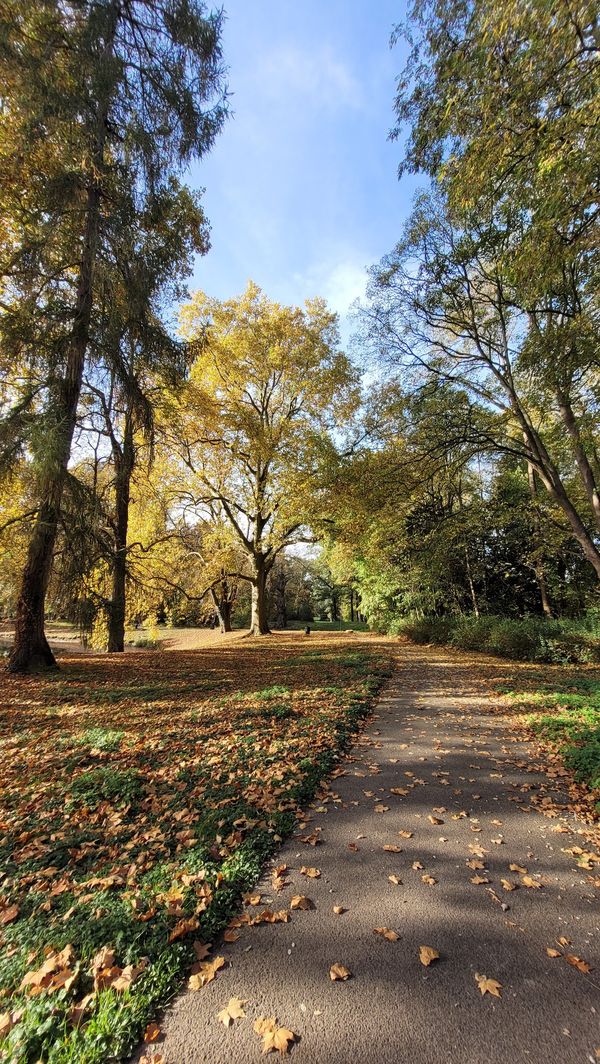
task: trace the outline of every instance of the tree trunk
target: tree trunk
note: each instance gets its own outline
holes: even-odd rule
[[[44,610],[60,516],[61,503],[73,438],[91,318],[93,274],[98,232],[100,195],[98,186],[88,189],[86,224],[74,319],[68,351],[65,375],[55,400],[54,438],[48,442],[48,452],[52,457],[45,479],[45,488],[29,546],[16,613],[15,640],[8,667],[10,672],[21,673],[40,667],[58,667],[44,634]]]
[[[113,449],[115,464],[115,545],[112,563],[112,593],[108,621],[108,652],[123,652],[125,639],[127,557],[127,543],[131,478],[134,464],[133,427],[131,412],[125,414],[125,423],[122,448],[118,452]]]
[[[219,621],[220,632],[224,634],[232,631],[231,619],[233,607],[233,601],[227,593],[219,596],[211,587],[211,596]]]
[[[513,409],[520,423],[526,445],[539,476],[550,497],[563,511],[571,527],[574,537],[579,543],[586,558],[593,568],[597,578],[600,580],[600,552],[569,496],[541,438],[526,418],[515,395],[513,399]]]
[[[254,558],[254,574],[251,584],[251,592],[252,608],[250,634],[255,635],[265,635],[270,634],[268,619],[266,586],[269,569],[263,558]]]
[[[53,402],[54,430],[50,432],[47,450],[49,456],[39,510],[29,545],[16,612],[15,639],[8,665],[9,672],[24,673],[39,667],[58,667],[44,633],[45,598],[50,577],[64,488],[75,425],[85,359],[88,345],[93,298],[93,283],[100,221],[101,177],[103,170],[108,102],[106,98],[98,109],[90,182],[87,191],[83,238],[72,326],[67,348],[65,373]],[[112,54],[118,15],[116,5],[104,50],[106,59]]]
[[[572,444],[573,452],[583,485],[594,516],[597,527],[600,531],[600,498],[596,484],[593,470],[584,447],[575,415],[567,396],[560,391],[557,395],[560,414]]]
[[[480,613],[476,593],[475,586],[473,580],[468,552],[465,548],[465,553],[466,573],[473,609],[474,615],[478,620],[480,616]]]
[[[535,469],[529,461],[527,465],[528,473],[528,485],[533,508],[533,521],[536,544],[536,559],[534,565],[534,570],[538,585],[543,613],[548,619],[553,616],[548,595],[545,571],[540,514],[537,499],[537,486]]]

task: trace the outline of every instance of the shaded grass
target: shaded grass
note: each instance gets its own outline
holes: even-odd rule
[[[335,767],[370,708],[373,697],[390,671],[389,661],[375,644],[363,650],[333,635],[312,644],[310,656],[298,655],[298,637],[205,650],[127,656],[127,660],[79,659],[55,677],[12,678],[6,682],[2,706],[4,776],[0,783],[0,865],[6,874],[0,885],[0,910],[18,904],[18,917],[2,928],[0,1011],[23,1013],[0,1046],[0,1059],[25,1064],[35,1061],[94,1064],[127,1057],[149,1022],[176,991],[193,956],[190,938],[213,941],[259,876],[264,860],[294,827],[296,812]],[[71,1006],[93,988],[89,962],[105,945],[113,948],[119,966],[150,960],[130,991],[98,991],[80,1028],[68,1022]],[[19,989],[24,973],[38,969],[49,946],[59,951],[69,944],[74,948],[77,977],[73,989],[31,997]],[[169,942],[177,922],[194,917],[199,921],[193,935]],[[201,874],[204,897],[189,877]]]

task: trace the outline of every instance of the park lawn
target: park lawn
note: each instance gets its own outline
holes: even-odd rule
[[[264,860],[295,825],[297,812],[332,771],[369,709],[390,668],[390,643],[329,634],[317,636],[276,636],[193,651],[139,652],[122,656],[68,659],[59,673],[43,677],[5,678],[0,702],[2,770],[0,786],[0,1059],[7,1061],[98,1062],[126,1057],[179,985],[202,944],[214,941],[257,879]]]
[[[600,678],[597,671],[587,674],[564,668],[550,670],[545,674],[530,677],[525,689],[507,690],[507,695],[526,715],[526,723],[545,748],[559,757],[577,781],[597,792],[597,807],[600,812]]]

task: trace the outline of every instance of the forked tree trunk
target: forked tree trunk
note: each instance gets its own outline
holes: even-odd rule
[[[250,634],[255,635],[265,635],[270,634],[268,618],[266,586],[269,569],[262,558],[254,558],[254,575],[251,582],[251,598],[252,606]]]

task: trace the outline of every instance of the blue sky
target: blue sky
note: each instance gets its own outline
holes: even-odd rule
[[[415,181],[396,179],[401,147],[386,140],[394,118],[392,107],[395,79],[403,64],[403,47],[389,48],[390,29],[404,17],[404,4],[378,0],[227,0],[224,45],[233,114],[210,155],[190,172],[190,184],[205,187],[204,206],[212,226],[212,250],[198,261],[191,284],[221,299],[241,292],[250,276],[275,300],[299,304],[308,296],[322,295],[342,317],[342,334],[347,337],[348,327],[344,317],[351,302],[364,291],[365,268],[391,249],[398,237],[414,193]]]

